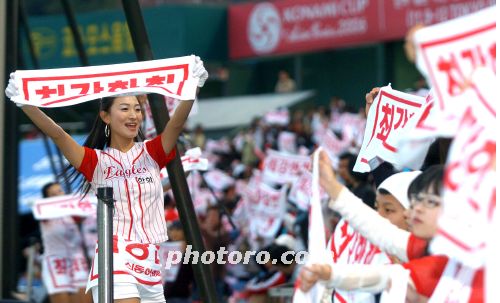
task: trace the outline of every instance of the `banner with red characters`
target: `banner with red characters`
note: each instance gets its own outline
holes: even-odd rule
[[[38,70],[19,70],[11,74],[11,78],[14,80],[16,93],[11,100],[17,103],[42,107],[58,107],[67,106],[112,95],[132,93],[156,93],[182,100],[191,100],[195,99],[198,80],[192,77],[192,71],[196,56],[192,56],[119,64],[70,68]]]
[[[480,1],[460,0],[449,1],[435,0],[324,0],[315,1],[305,0],[280,0],[254,3],[233,4],[229,6],[229,56],[234,59],[315,51],[403,38],[408,29],[417,24],[423,24],[428,25],[456,18],[496,4],[494,0],[484,0]]]

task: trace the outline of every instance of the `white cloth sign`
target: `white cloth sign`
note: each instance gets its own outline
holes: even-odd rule
[[[292,154],[294,154],[297,152],[296,143],[296,137],[295,133],[286,131],[283,131],[279,133],[278,138],[278,148],[280,152],[284,152]]]
[[[125,240],[114,236],[113,239],[113,283],[128,283],[137,284],[148,287],[153,291],[162,290],[162,281],[161,276],[162,266],[159,257],[159,245]],[[87,286],[87,291],[93,287],[97,287],[99,278],[98,265],[98,257],[99,259],[98,247],[96,247],[96,254],[91,269]]]
[[[292,155],[278,152],[273,150],[268,150],[267,155],[264,161],[263,168],[264,180],[281,184],[296,181],[303,170],[309,170],[310,166],[310,159],[306,156]]]
[[[214,196],[210,190],[201,188],[195,192],[197,193],[193,193],[192,196],[193,205],[196,212],[200,214],[205,214],[208,206],[215,205],[216,201]]]
[[[395,167],[401,170],[405,168],[410,168],[414,170],[417,170],[421,168],[427,154],[429,147],[433,143],[437,128],[436,121],[437,123],[435,103],[431,93],[426,98],[426,102],[417,112],[414,118],[410,119],[406,127],[396,143],[397,151],[396,158],[397,158]]]
[[[417,58],[416,62],[419,69],[427,78],[428,82],[435,90],[436,102],[436,109],[439,113],[439,119],[435,125],[437,129],[437,135],[450,137],[456,134],[459,122],[468,103],[472,100],[476,103],[481,103],[489,112],[494,112],[484,95],[488,92],[483,91],[478,83],[469,78],[478,67],[486,67],[495,73],[496,69],[496,8],[494,6],[475,13],[421,29],[415,33],[416,54]]]
[[[363,134],[366,126],[366,120],[358,114],[348,113],[342,113],[339,118],[339,121],[343,135],[343,140],[350,143],[351,140],[355,140]]]
[[[322,207],[320,199],[319,182],[319,156],[321,149],[320,147],[313,155],[313,162],[312,189],[311,187],[312,194],[310,211],[310,215],[308,235],[308,265],[319,260],[329,260],[331,259],[326,248],[326,238],[324,221],[323,220]],[[295,291],[293,299],[293,303],[311,303],[320,302],[327,288],[321,283],[316,283],[306,294],[299,287]]]
[[[205,150],[210,153],[217,152],[227,153],[230,152],[230,144],[227,138],[222,138],[218,140],[208,139],[207,139],[205,147]]]
[[[349,148],[350,142],[351,141],[347,138],[342,140],[338,139],[336,135],[329,129],[327,129],[324,133],[322,137],[322,139],[319,143],[324,149],[324,150],[328,152],[330,158],[333,159],[337,159],[340,154]]]
[[[202,153],[200,148],[196,147],[188,150],[186,152],[181,158],[181,162],[184,170],[186,172],[195,170],[200,171],[204,171],[208,170],[209,163],[208,159],[202,158]],[[163,179],[168,177],[168,173],[165,167],[160,170],[160,177]]]
[[[182,263],[183,241],[175,241],[173,242],[165,242],[160,244],[159,254],[162,267],[162,279],[163,283],[168,282],[174,282],[176,279]]]
[[[204,174],[204,177],[207,184],[213,189],[217,191],[221,191],[230,186],[234,184],[234,179],[222,171],[218,169],[214,169],[214,170],[208,172]]]
[[[259,197],[257,201],[248,202],[249,217],[253,219],[250,222],[250,232],[255,236],[273,239],[281,225],[286,211],[286,196],[287,186],[283,186],[280,190],[276,190],[264,183],[259,184]]]
[[[453,141],[449,151],[444,182],[443,199],[443,212],[439,219],[439,229],[430,246],[432,252],[436,254],[445,254],[460,261],[467,266],[474,268],[483,267],[486,256],[486,242],[496,204],[496,173],[495,169],[496,155],[496,132],[493,126],[482,124],[480,118],[475,117],[469,107],[460,124],[459,135]]]
[[[394,90],[389,86],[381,88],[371,107],[369,112],[362,146],[357,159],[353,170],[357,172],[369,172],[375,168],[384,160],[391,163],[397,163],[397,149],[396,144],[403,133],[404,128],[408,125],[408,122],[422,106],[426,102],[424,98]]]
[[[270,111],[266,113],[264,119],[267,124],[275,125],[286,126],[289,124],[290,118],[289,111],[286,109],[277,109],[279,110]]]
[[[333,260],[335,264],[343,265],[348,264],[391,264],[392,262],[388,255],[379,249],[351,227],[348,222],[342,219],[337,225],[331,239],[330,248],[333,256]],[[357,291],[348,291],[339,289],[335,291],[334,303],[349,302],[371,303],[375,302],[375,298],[373,294],[367,292]]]
[[[289,200],[295,203],[297,207],[303,210],[309,210],[310,200],[312,196],[312,174],[307,171],[303,171],[298,180],[293,183],[289,195]],[[326,192],[320,187],[320,198],[326,198],[327,196]]]
[[[32,208],[34,217],[38,220],[45,220],[65,217],[68,216],[72,216],[87,217],[95,214],[97,210],[97,198],[94,196],[88,195],[84,197],[77,195],[63,195],[65,196],[60,196],[41,199],[36,200]]]
[[[16,93],[12,98],[13,102],[43,107],[56,107],[67,106],[118,94],[133,93],[156,93],[182,100],[195,100],[198,80],[192,77],[195,60],[195,55],[181,57],[120,64],[70,68],[38,70],[20,70],[10,75],[16,85]]]

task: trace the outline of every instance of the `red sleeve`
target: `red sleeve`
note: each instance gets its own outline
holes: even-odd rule
[[[426,240],[417,237],[412,234],[411,234],[408,241],[407,248],[407,252],[408,260],[412,260],[415,259],[420,258],[426,255],[427,245],[428,247],[428,243]]]
[[[416,291],[420,294],[429,298],[431,297],[433,292],[437,285],[447,263],[449,259],[445,256],[429,256],[421,258],[412,260],[404,264],[402,266],[410,271],[410,276],[414,283]]]
[[[84,157],[80,166],[77,170],[84,175],[85,179],[89,182],[91,182],[98,161],[97,156],[97,154],[95,150],[87,147],[84,147],[85,151]]]
[[[168,155],[164,152],[161,140],[161,136],[159,134],[158,136],[151,140],[146,142],[145,144],[148,152],[151,157],[157,162],[160,167],[161,168],[165,167],[170,161],[174,159],[176,154],[175,149],[175,148],[172,149]]]
[[[471,294],[469,300],[469,302],[473,303],[474,302],[484,302],[484,268],[482,268],[478,270],[474,276],[472,283],[471,290]]]

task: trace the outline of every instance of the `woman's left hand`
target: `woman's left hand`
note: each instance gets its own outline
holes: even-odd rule
[[[203,62],[199,56],[195,56],[195,64],[193,70],[193,77],[195,78],[199,78],[198,85],[196,86],[200,87],[204,87],[205,82],[208,78],[208,73],[205,68],[203,64]]]

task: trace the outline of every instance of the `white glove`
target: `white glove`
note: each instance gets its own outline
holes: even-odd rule
[[[12,99],[12,97],[17,95],[17,90],[14,79],[14,73],[11,73],[10,76],[9,82],[7,88],[5,89],[5,93],[8,98],[11,99]]]
[[[196,86],[200,87],[204,87],[205,82],[208,78],[208,73],[204,67],[203,62],[198,55],[195,58],[195,62],[193,70],[193,77],[195,78],[199,78],[198,85]]]
[[[14,73],[11,73],[10,76],[9,83],[6,89],[5,88],[5,93],[8,98],[12,100],[13,97],[18,95],[18,91],[14,80]],[[19,107],[23,107],[24,105],[25,104],[18,103],[14,103]]]

